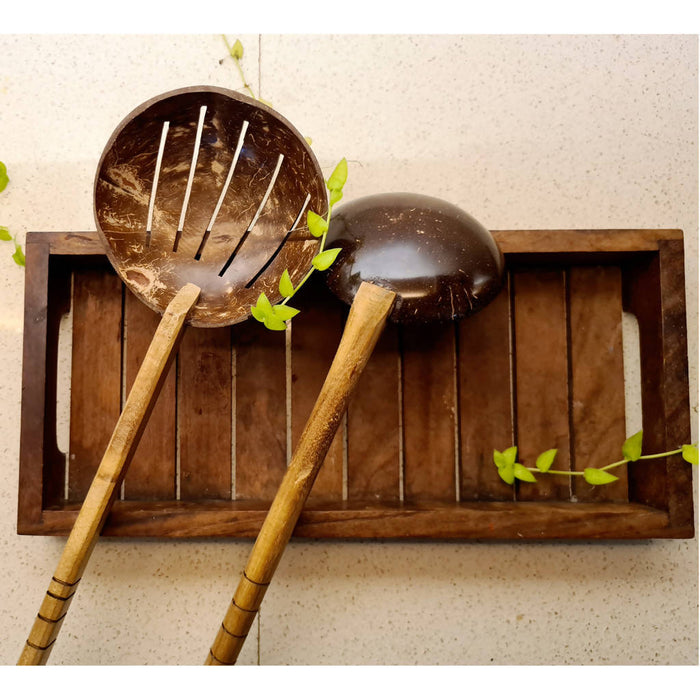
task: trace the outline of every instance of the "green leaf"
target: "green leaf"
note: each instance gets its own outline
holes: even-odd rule
[[[618,480],[618,477],[608,472],[601,469],[589,468],[585,468],[583,474],[584,478],[586,482],[592,485],[604,485]]]
[[[282,320],[277,318],[274,314],[274,311],[269,315],[265,316],[263,322],[266,328],[270,330],[274,330],[281,331],[286,329],[286,324]]]
[[[252,315],[256,320],[260,322],[264,322],[265,316],[265,314],[256,306],[251,306],[251,313]]]
[[[15,251],[12,257],[15,262],[20,266],[24,267],[26,262],[24,254],[20,245],[16,245]]]
[[[232,57],[239,60],[243,57],[244,51],[242,43],[237,39],[232,47],[230,51]]]
[[[324,251],[315,256],[312,261],[313,267],[319,271],[323,271],[327,269],[332,265],[341,249],[342,248],[332,248]]]
[[[500,478],[506,483],[510,485],[514,483],[515,479],[514,470],[514,465],[510,465],[498,469],[498,473]]]
[[[272,305],[263,291],[259,296],[257,303],[257,308],[265,315],[272,315]]]
[[[330,193],[330,205],[332,206],[342,199],[343,195],[343,194],[342,190],[331,190]]]
[[[7,175],[7,171],[6,167],[4,163],[0,161],[0,192],[2,192],[6,187],[9,181],[9,177]]]
[[[522,481],[529,482],[536,482],[535,476],[523,465],[519,463],[515,463],[513,469],[514,477]]]
[[[299,313],[299,310],[289,306],[285,305],[274,305],[273,308],[274,316],[280,320],[285,321],[291,319]]]
[[[515,476],[514,471],[515,457],[517,453],[517,447],[511,447],[503,452],[494,449],[493,454],[494,462],[498,469],[499,477],[506,483],[510,485],[514,484]]]
[[[622,447],[622,453],[624,458],[630,461],[637,461],[642,454],[642,443],[643,431],[639,431],[639,432],[626,439]]]
[[[513,466],[515,463],[517,456],[518,449],[517,446],[511,446],[504,451],[503,454],[506,465]]]
[[[254,318],[262,323],[270,330],[276,330],[280,331],[286,329],[285,321],[291,319],[299,313],[299,310],[283,304],[272,306],[269,300],[265,294],[261,292],[256,305],[251,307],[251,312]]]
[[[7,241],[13,240],[12,239],[12,237],[7,228],[3,226],[0,226],[0,240]]]
[[[500,469],[506,466],[505,458],[502,452],[494,449],[493,452],[493,460],[495,465]]]
[[[336,166],[327,182],[327,186],[329,190],[342,190],[342,189],[346,182],[348,174],[348,168],[346,159],[344,157]]]
[[[285,298],[293,296],[294,292],[294,286],[291,279],[288,269],[285,269],[280,279],[279,286],[279,290],[281,295]]]
[[[538,456],[536,460],[536,466],[539,471],[546,473],[551,467],[553,463],[558,450],[556,449],[549,449]]]
[[[682,456],[684,460],[694,465],[698,465],[699,461],[699,457],[698,446],[693,444],[687,444],[682,446]]]
[[[319,238],[328,231],[328,223],[320,216],[313,211],[309,210],[307,214],[307,224],[310,232],[314,237]]]

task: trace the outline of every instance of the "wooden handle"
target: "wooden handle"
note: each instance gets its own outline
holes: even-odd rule
[[[169,365],[175,354],[184,329],[185,318],[199,297],[200,289],[194,285],[188,284],[179,291],[165,311],[139,371],[101,462],[72,529],[55,572],[17,665],[42,665],[46,663],[90,556],[147,422]]]
[[[375,285],[363,282],[353,302],[338,350],[317,400],[297,446],[289,466],[256,540],[241,579],[204,665],[227,665],[235,662],[296,523],[345,411],[348,400],[379,338],[395,300],[395,294]]]

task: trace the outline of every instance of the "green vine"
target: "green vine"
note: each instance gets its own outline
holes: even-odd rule
[[[271,103],[255,95],[254,91],[248,82],[245,76],[241,62],[244,54],[244,49],[242,44],[238,38],[233,45],[230,44],[226,36],[222,34],[222,38],[227,48],[229,54],[236,66],[241,79],[243,83],[243,87],[252,98],[270,107],[273,107]]]
[[[11,234],[6,226],[0,226],[0,240],[12,242],[15,249],[12,258],[18,266],[25,266],[25,256],[21,245],[16,240],[16,236]],[[0,192],[4,191],[8,184],[9,180],[6,167],[4,163],[0,161]]]
[[[693,465],[698,465],[698,446],[694,444],[685,444],[679,448],[661,453],[642,455],[642,445],[643,431],[639,431],[624,441],[621,451],[623,459],[619,460],[598,468],[586,468],[582,471],[558,470],[552,468],[558,449],[549,449],[539,455],[535,462],[535,467],[529,467],[517,462],[517,446],[510,447],[502,452],[494,450],[493,459],[499,475],[504,482],[511,485],[517,480],[525,482],[536,482],[535,473],[583,478],[588,483],[592,485],[603,485],[616,481],[619,477],[612,474],[611,470],[629,463],[644,460],[656,459],[680,454],[685,461]]]
[[[290,306],[288,302],[301,288],[315,270],[322,271],[326,270],[332,265],[341,248],[325,249],[326,236],[329,226],[333,206],[343,197],[343,188],[347,180],[348,170],[347,160],[343,158],[336,166],[326,183],[329,193],[329,207],[325,218],[310,209],[307,213],[307,225],[310,233],[320,241],[319,251],[312,260],[312,266],[295,288],[288,269],[284,270],[279,281],[278,288],[283,300],[278,304],[272,305],[265,293],[261,293],[255,305],[250,308],[252,316],[270,330],[285,330],[288,321],[298,314],[299,310]],[[256,96],[246,78],[241,63],[244,53],[243,44],[237,39],[232,45],[223,34],[222,37],[229,54],[235,63],[244,87],[252,98],[272,107],[271,103]],[[311,144],[311,139],[306,137],[307,144]]]
[[[278,285],[280,294],[284,297],[280,304],[272,305],[263,291],[260,295],[255,306],[251,306],[251,312],[254,318],[262,323],[270,330],[285,330],[286,322],[298,314],[299,310],[288,305],[289,300],[297,293],[315,270],[322,271],[326,270],[332,265],[341,249],[337,248],[325,249],[325,243],[331,217],[333,205],[342,199],[343,188],[347,179],[347,162],[344,157],[335,168],[326,183],[329,193],[329,207],[325,218],[310,210],[307,213],[307,223],[310,233],[316,238],[320,238],[320,246],[319,251],[312,260],[312,266],[295,288],[292,282],[288,269],[283,272]]]

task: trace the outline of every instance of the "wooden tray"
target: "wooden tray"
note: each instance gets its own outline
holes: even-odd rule
[[[518,444],[521,461],[532,464],[538,452],[557,446],[559,469],[601,466],[617,459],[626,434],[621,321],[623,309],[635,315],[639,324],[645,454],[672,449],[690,440],[682,232],[673,230],[503,231],[495,233],[508,261],[508,287],[484,312],[462,322],[422,328],[391,327],[385,332],[347,412],[344,430],[336,437],[294,535],[329,538],[684,538],[694,536],[691,469],[680,457],[634,464],[613,485],[595,487],[563,477],[540,477],[538,483],[508,486],[499,479],[492,461],[493,450]],[[268,331],[254,321],[223,329],[188,329],[182,346],[103,534],[122,537],[255,537],[334,354],[347,310],[326,291],[320,276],[304,290],[301,313],[289,334]],[[126,291],[110,268],[95,233],[29,233],[27,247],[18,533],[62,536],[69,531],[159,318]],[[58,450],[56,435],[58,324],[72,306],[72,359],[69,458]]]

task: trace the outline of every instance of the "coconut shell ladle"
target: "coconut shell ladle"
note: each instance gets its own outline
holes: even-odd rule
[[[205,663],[209,665],[234,664],[236,660],[345,411],[349,398],[389,317],[404,324],[454,319],[476,313],[493,299],[502,287],[504,266],[502,253],[488,230],[468,214],[452,204],[433,197],[404,193],[367,196],[339,207],[331,221],[326,244],[343,249],[326,277],[330,289],[344,301],[352,304],[340,344],[318,398],[252,550],[239,583]]]
[[[322,215],[328,207],[324,177],[306,141],[284,117],[258,102],[234,92],[214,87],[192,87],[163,94],[134,109],[117,127],[102,153],[95,180],[94,197],[97,228],[113,267],[131,291],[148,306],[162,314],[162,318],[76,520],[18,663],[22,665],[45,664],[148,418],[186,324],[203,327],[226,326],[245,320],[261,291],[274,303],[280,298],[277,286],[282,272],[287,268],[295,285],[310,268],[318,243],[307,231],[305,213],[309,208]]]

